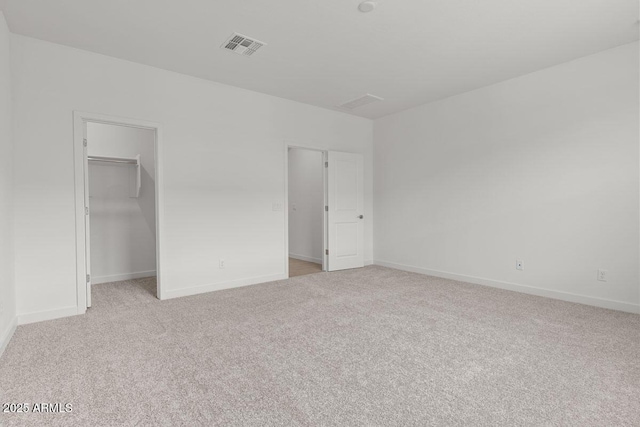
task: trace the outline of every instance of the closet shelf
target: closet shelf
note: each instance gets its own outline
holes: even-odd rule
[[[99,162],[103,162],[116,163],[125,164],[138,165],[140,159],[136,158],[125,158],[117,157],[95,156],[88,156],[88,161]]]
[[[87,159],[89,162],[112,163],[124,165],[130,165],[136,167],[136,195],[132,197],[139,197],[140,193],[141,183],[140,154],[133,158],[114,157],[102,156],[88,156]]]

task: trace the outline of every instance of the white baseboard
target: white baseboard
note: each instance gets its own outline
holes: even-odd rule
[[[1,357],[9,343],[14,334],[17,327],[17,319],[18,318],[14,317],[6,329],[1,333],[0,338],[0,357]]]
[[[295,254],[290,253],[288,257],[299,260],[311,262],[319,264],[322,264],[322,258],[316,258],[303,255]]]
[[[149,277],[153,277],[157,275],[155,269],[150,271],[146,271],[122,274],[102,276],[98,276],[92,277],[91,284],[97,284],[128,280]]]
[[[285,274],[274,275],[255,277],[235,280],[191,287],[173,290],[167,290],[163,291],[161,300],[163,300],[199,294],[220,290],[245,286],[275,281],[280,280],[284,280],[288,278]]]
[[[634,313],[640,313],[640,305],[636,304],[581,295],[541,288],[483,278],[433,270],[379,260],[374,260],[375,265],[432,276],[470,283],[513,291],[560,300],[627,312]]]
[[[304,261],[313,262],[318,264],[322,264],[322,258],[316,258],[305,256],[306,255],[292,254],[290,252],[289,257],[291,258],[300,260]],[[364,266],[373,265],[374,261],[370,259],[366,260],[364,260]]]
[[[35,312],[19,314],[17,320],[18,325],[28,324],[43,321],[50,320],[77,315],[79,314],[76,306],[68,307],[57,309]]]

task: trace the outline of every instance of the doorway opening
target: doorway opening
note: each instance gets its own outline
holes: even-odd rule
[[[76,157],[76,186],[77,230],[78,313],[84,312],[87,308],[98,305],[107,307],[114,304],[113,295],[129,296],[132,301],[152,297],[161,298],[159,243],[160,232],[158,207],[160,195],[158,151],[159,145],[159,127],[151,123],[106,117],[82,113],[74,113]]]
[[[325,253],[326,241],[325,236],[326,224],[325,207],[326,195],[325,174],[324,167],[326,154],[322,151],[304,148],[288,147],[288,251],[289,277],[293,277],[325,271]]]
[[[363,158],[361,154],[319,150],[313,148],[294,146],[285,143],[285,259],[285,271],[289,277],[324,271],[334,271],[364,267],[364,183]]]

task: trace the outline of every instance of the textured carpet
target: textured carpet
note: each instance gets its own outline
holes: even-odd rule
[[[153,278],[94,286],[94,306],[86,315],[20,326],[0,361],[0,394],[2,402],[57,402],[73,404],[73,413],[0,414],[4,426],[24,425],[97,426],[327,425],[346,426],[452,425],[491,426],[545,425],[604,426],[640,426],[640,316],[483,287],[373,266],[358,270],[314,274],[277,282],[164,301],[155,300]]]

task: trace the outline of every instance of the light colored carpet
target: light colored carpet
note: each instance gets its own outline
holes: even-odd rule
[[[523,425],[640,426],[640,316],[372,266],[357,270],[309,275],[277,282],[164,301],[153,298],[154,281],[147,279],[94,286],[94,307],[85,315],[19,327],[0,362],[0,394],[2,402],[72,402],[73,413],[0,415],[5,425],[128,426],[296,425],[377,426],[423,425],[516,426]]]

